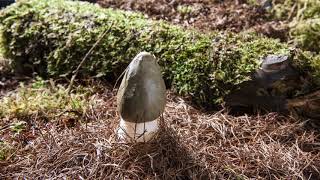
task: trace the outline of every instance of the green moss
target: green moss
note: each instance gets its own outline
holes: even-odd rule
[[[1,32],[0,34],[0,57],[4,57],[3,56],[5,50],[4,49],[3,41],[2,34]],[[0,33],[1,31],[1,30],[0,28]]]
[[[308,50],[318,53],[320,53],[320,18],[310,18],[304,20],[291,22],[291,24],[290,35],[293,40],[298,46],[299,47]],[[319,13],[320,15],[320,10]]]
[[[3,42],[2,33],[1,33],[0,34],[0,72],[2,72],[2,70],[4,67],[5,61],[4,63],[5,59],[3,58],[4,54],[4,50],[5,52]],[[0,33],[1,31],[1,30],[0,28]]]
[[[86,110],[89,103],[88,96],[89,98],[89,91],[84,89],[81,86],[76,88],[74,92],[69,95],[66,91],[65,87],[61,85],[50,85],[49,82],[45,81],[38,77],[33,83],[27,86],[20,84],[20,86],[15,93],[11,93],[5,96],[0,99],[0,118],[19,118],[28,117],[35,114],[42,114],[48,118],[52,117],[58,113],[65,111],[76,111],[80,113],[85,113]]]
[[[112,26],[109,32],[95,49],[81,69],[80,76],[93,76],[102,77],[114,82],[137,53],[141,51],[148,51],[152,53],[159,59],[159,63],[163,69],[163,74],[167,87],[171,87],[180,94],[186,96],[191,96],[198,105],[215,106],[223,101],[224,97],[231,91],[237,88],[240,83],[249,79],[249,74],[259,66],[259,59],[268,54],[288,53],[287,46],[271,39],[251,35],[213,32],[205,34],[192,29],[187,30],[181,27],[172,25],[162,21],[154,21],[146,19],[142,14],[102,8],[89,3],[57,0],[31,0],[22,2],[5,9],[0,15],[0,19],[3,29],[5,56],[12,58],[16,71],[35,71],[43,76],[58,77],[65,76],[69,77],[76,68],[84,56],[96,41],[99,35]]]
[[[12,148],[8,143],[1,141],[0,142],[0,161],[2,161],[6,160],[6,159],[10,154],[12,150]]]
[[[289,20],[290,33],[290,39],[299,47],[303,49],[313,51],[319,54],[320,44],[319,42],[320,38],[320,1],[318,0],[275,0],[272,12],[274,16],[278,19]]]
[[[299,70],[301,74],[303,74],[305,78],[309,78],[308,81],[310,82],[310,86],[308,86],[312,89],[319,89],[320,85],[320,55],[314,55],[313,53],[299,50],[296,53],[296,55],[293,60],[293,64],[295,67],[295,68]]]
[[[11,73],[12,69],[10,65],[10,60],[4,58],[0,56],[0,76],[5,75],[9,75]]]
[[[273,0],[273,5],[272,12],[276,18],[285,20],[288,19],[300,19],[298,20],[311,18],[319,16],[320,6],[320,1],[316,0]]]

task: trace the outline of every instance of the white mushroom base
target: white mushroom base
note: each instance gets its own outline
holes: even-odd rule
[[[155,119],[155,120],[143,123],[135,123],[124,121],[121,117],[119,128],[117,132],[119,139],[128,141],[133,142],[145,142],[149,141],[155,136],[159,129],[159,124],[158,119]]]

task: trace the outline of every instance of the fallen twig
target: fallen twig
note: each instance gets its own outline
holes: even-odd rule
[[[75,79],[79,71],[79,70],[84,63],[86,59],[87,59],[94,49],[100,42],[107,33],[109,33],[113,25],[113,22],[112,22],[109,28],[104,31],[104,32],[99,35],[98,39],[88,52],[86,54],[78,66],[76,70],[75,70],[73,75],[70,81],[69,85],[67,89],[67,93],[69,94],[70,93]]]

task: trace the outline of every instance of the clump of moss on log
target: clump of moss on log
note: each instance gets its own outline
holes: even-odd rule
[[[320,10],[320,1],[318,0],[274,0],[274,6],[272,12],[277,19],[288,20],[290,29],[290,39],[299,47],[303,49],[312,51],[318,53],[320,53]]]
[[[172,87],[175,91],[184,96],[191,96],[197,104],[212,107],[222,102],[224,97],[231,91],[237,88],[237,85],[250,79],[250,73],[258,67],[260,58],[269,54],[284,54],[289,53],[287,45],[279,43],[278,41],[257,36],[215,32],[203,34],[195,30],[187,30],[178,26],[171,25],[163,21],[153,21],[145,18],[142,14],[110,9],[104,9],[97,6],[82,2],[54,0],[31,0],[18,3],[2,11],[0,17],[5,55],[13,60],[13,64],[16,70],[25,71],[30,70],[38,72],[42,76],[58,77],[65,76],[69,77],[95,42],[100,34],[111,27],[110,31],[95,49],[81,69],[80,75],[87,76],[103,77],[113,82],[118,77],[135,55],[141,51],[147,51],[152,53],[159,59],[159,63],[163,69],[163,74],[167,87]],[[310,57],[307,61],[314,61]]]

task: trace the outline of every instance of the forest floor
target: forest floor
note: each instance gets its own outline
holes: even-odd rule
[[[151,18],[159,20],[165,20],[174,24],[178,24],[188,28],[195,28],[201,31],[223,30],[237,32],[245,31],[254,32],[285,41],[288,35],[288,22],[284,20],[278,20],[272,17],[268,9],[258,4],[253,5],[248,3],[244,0],[164,0],[143,0],[139,1],[129,0],[98,0],[98,3],[103,7],[108,7],[125,10],[141,12]]]
[[[11,74],[7,74],[5,69],[1,69],[7,63],[4,59],[0,60],[0,118],[3,113],[0,123],[0,179],[22,178],[31,179],[59,179],[67,177],[77,179],[238,179],[320,179],[320,131],[314,120],[302,118],[292,115],[283,115],[275,113],[235,116],[230,115],[224,110],[217,112],[207,112],[193,107],[191,103],[168,90],[167,95],[167,101],[162,129],[155,140],[142,148],[141,144],[131,144],[118,141],[115,133],[118,127],[119,117],[116,110],[115,88],[111,85],[99,80],[90,79],[82,81],[76,81],[71,94],[67,94],[66,89],[68,84],[65,79],[57,80],[44,80],[40,78],[22,77]],[[253,31],[286,41],[286,22],[272,19],[266,10],[261,7],[229,0],[224,2],[188,0],[148,0],[136,1],[114,0],[100,0],[99,4],[104,7],[118,8],[128,10],[139,11],[155,19],[161,19],[190,28],[194,28],[204,31],[221,30],[238,32],[247,31]]]

